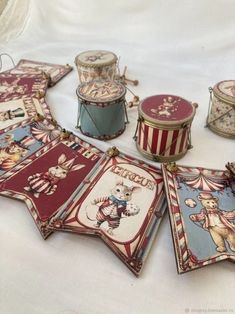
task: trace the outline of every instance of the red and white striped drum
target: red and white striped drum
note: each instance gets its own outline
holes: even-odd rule
[[[135,137],[138,150],[147,158],[160,162],[177,160],[184,156],[188,149],[192,148],[191,143],[191,124],[196,111],[197,104],[194,104],[180,97],[171,95],[156,95],[147,98],[142,101],[139,107],[139,117]]]

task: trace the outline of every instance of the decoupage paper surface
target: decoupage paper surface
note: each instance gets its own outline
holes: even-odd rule
[[[33,74],[29,73],[19,74],[15,74],[7,72],[2,72],[4,73],[0,73],[0,102],[7,101],[20,98],[25,95],[29,95],[32,97],[40,98],[45,96],[47,88],[48,83],[48,79],[42,74]]]
[[[29,95],[25,95],[18,99],[14,99],[2,102],[0,102],[0,131],[10,126],[30,118],[34,117],[38,114],[42,115],[49,119],[53,118],[52,117],[49,108],[44,98],[34,98]]]
[[[91,177],[86,179],[86,184],[73,199],[65,211],[63,210],[52,220],[50,225],[53,229],[88,234],[98,235],[137,276],[142,269],[146,256],[153,239],[162,216],[166,207],[165,196],[163,190],[163,179],[160,170],[124,155],[121,155],[116,157],[106,158],[96,171],[92,175]]]
[[[43,122],[34,122],[33,124],[17,128],[9,132],[14,135],[16,139],[13,144],[16,148],[12,157],[7,150],[7,145],[2,147],[2,166],[1,171],[3,175],[0,178],[2,182],[0,189],[0,194],[10,197],[20,199],[25,201],[44,238],[50,233],[46,229],[48,220],[57,210],[65,205],[68,200],[100,158],[99,151],[85,142],[76,137],[61,140],[61,129],[47,124],[44,126]],[[26,139],[22,148],[22,138]],[[5,136],[9,135],[6,133],[1,136]]]
[[[49,78],[49,86],[53,86],[54,85],[72,70],[72,67],[69,65],[62,65],[49,63],[33,61],[31,60],[21,59],[16,66],[17,67],[13,70],[20,72],[20,71],[24,71],[28,73],[35,73],[35,71],[41,71],[45,73]]]
[[[172,232],[175,248],[177,264],[179,273],[185,272],[210,264],[226,259],[235,260],[235,184],[234,179],[227,175],[226,171],[206,169],[193,167],[187,167],[175,165],[173,167],[166,164],[162,166],[167,195]]]
[[[60,136],[61,130],[50,122],[50,120],[35,121],[34,117],[15,124],[11,125],[0,131],[0,182],[4,180],[4,179],[20,169],[24,166],[26,162],[31,162],[31,156],[38,150],[49,143],[53,140]]]

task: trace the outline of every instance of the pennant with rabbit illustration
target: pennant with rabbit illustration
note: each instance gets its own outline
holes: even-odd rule
[[[85,180],[86,183],[80,191],[74,196],[72,201],[66,208],[59,211],[50,221],[50,227],[54,230],[68,231],[80,234],[87,234],[99,236],[111,249],[128,267],[135,275],[139,275],[143,267],[145,260],[157,231],[160,222],[166,207],[165,195],[163,189],[163,179],[160,170],[142,162],[120,153],[118,156],[107,156],[89,176]]]
[[[78,190],[84,179],[97,163],[102,155],[99,150],[70,133],[67,138],[63,138],[63,129],[38,121],[26,126],[31,135],[25,136],[20,140],[15,141],[12,139],[8,146],[2,148],[0,155],[2,158],[2,168],[3,174],[0,178],[1,185],[0,190],[1,195],[22,200],[25,202],[39,229],[45,239],[51,232],[47,227],[48,221],[57,211],[65,206],[70,200],[74,193]],[[24,127],[8,131],[19,138],[24,130],[26,133]],[[15,152],[11,157],[10,154],[13,153],[13,148],[9,151],[8,147],[14,145]],[[4,133],[4,137],[11,135]]]

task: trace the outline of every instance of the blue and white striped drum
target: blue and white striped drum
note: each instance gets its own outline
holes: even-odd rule
[[[77,91],[78,100],[80,105],[79,110],[77,125],[80,129],[82,133],[88,136],[102,140],[108,140],[118,136],[124,132],[126,124],[128,121],[126,109],[126,101],[125,99],[126,89],[124,85],[116,81],[99,80],[95,80],[79,85]]]

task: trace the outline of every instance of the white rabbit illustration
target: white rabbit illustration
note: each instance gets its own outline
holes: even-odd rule
[[[137,205],[130,202],[132,198],[132,194],[141,191],[141,187],[135,186],[128,187],[128,186],[124,184],[123,180],[119,179],[116,184],[111,190],[111,195],[107,196],[95,198],[92,202],[93,205],[97,205],[99,207],[96,216],[96,220],[90,219],[87,213],[87,218],[92,221],[96,221],[94,226],[99,229],[102,223],[107,222],[108,226],[107,233],[113,236],[113,230],[119,227],[121,219],[125,217],[133,216],[137,215],[140,211],[140,209]]]
[[[66,158],[65,154],[61,154],[59,158],[58,159],[58,164],[49,168],[47,172],[39,173],[37,173],[28,177],[28,186],[24,187],[24,190],[28,191],[33,193],[34,197],[38,198],[39,197],[41,193],[43,193],[47,195],[51,195],[56,191],[58,182],[63,179],[65,179],[69,172],[78,170],[84,167],[85,167],[85,165],[79,164],[73,166],[73,164],[75,160],[75,158],[66,161],[67,158]]]

